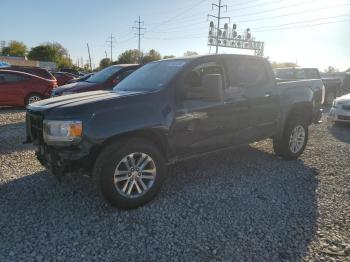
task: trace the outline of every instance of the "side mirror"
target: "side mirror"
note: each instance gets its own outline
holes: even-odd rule
[[[207,74],[209,75],[205,75],[202,79],[202,85],[204,93],[204,95],[203,99],[207,101],[214,101],[216,102],[223,101],[223,96],[224,98],[223,91],[223,82],[222,75],[220,74]]]

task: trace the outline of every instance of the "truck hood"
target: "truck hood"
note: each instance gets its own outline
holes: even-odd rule
[[[53,110],[53,109],[62,110],[67,113],[73,109],[76,109],[73,111],[78,111],[81,109],[85,109],[94,104],[102,102],[107,106],[111,103],[111,104],[115,104],[115,101],[126,97],[140,95],[144,92],[118,92],[118,93],[110,91],[92,91],[90,92],[86,92],[57,97],[47,99],[28,105],[27,108],[30,111],[41,112],[45,112]]]

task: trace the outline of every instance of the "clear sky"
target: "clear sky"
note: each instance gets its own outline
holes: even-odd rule
[[[153,47],[163,55],[172,55],[180,56],[187,50],[195,51],[201,54],[206,54],[210,51],[207,43],[208,25],[207,14],[216,14],[216,9],[212,10],[211,3],[219,0],[176,0],[172,1],[152,0],[94,0],[0,0],[1,14],[0,41],[21,40],[30,47],[49,41],[59,42],[67,48],[74,63],[83,56],[84,62],[88,59],[86,43],[89,43],[92,55],[93,64],[97,66],[100,60],[105,56],[105,51],[110,57],[110,49],[107,42],[109,36],[112,32],[116,40],[113,50],[113,58],[125,50],[137,48],[137,39],[132,28],[139,15],[144,22],[143,26],[147,28],[141,40],[141,49],[146,52]],[[231,23],[236,23],[242,32],[247,27],[251,28],[253,36],[257,39],[265,42],[265,56],[269,56],[271,61],[284,62],[296,62],[301,66],[307,66],[318,67],[322,70],[331,65],[343,70],[350,68],[350,0],[280,0],[222,0],[222,4],[228,4],[227,13],[224,9],[222,15],[231,17]],[[253,53],[249,51],[221,48],[220,53]]]

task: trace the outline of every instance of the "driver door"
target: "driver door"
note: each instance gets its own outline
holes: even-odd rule
[[[225,127],[229,113],[226,109],[223,99],[209,100],[203,96],[204,86],[203,79],[209,79],[205,76],[212,75],[217,75],[221,76],[221,89],[226,85],[226,77],[224,67],[220,60],[215,60],[211,59],[211,61],[201,61],[191,67],[184,75],[176,87],[177,107],[175,124],[173,124],[170,135],[170,142],[174,151],[173,154],[179,156],[184,156],[212,151],[223,146],[219,142],[223,136],[227,136],[227,131]]]

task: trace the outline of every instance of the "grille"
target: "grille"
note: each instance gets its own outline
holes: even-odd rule
[[[341,120],[345,120],[350,121],[350,116],[348,116],[338,115],[338,119]]]
[[[43,121],[42,116],[29,113],[27,113],[27,130],[31,139],[34,144],[40,144],[38,143],[42,140],[43,134]]]
[[[344,110],[349,110],[350,112],[350,105],[343,105],[342,108]]]

